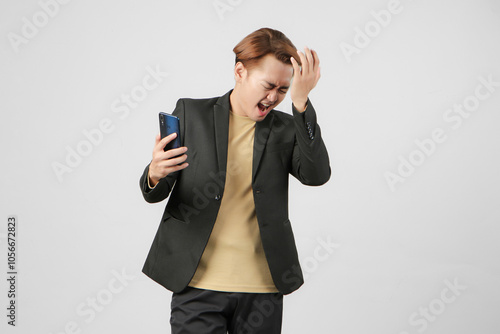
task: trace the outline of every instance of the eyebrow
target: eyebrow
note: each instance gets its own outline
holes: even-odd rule
[[[273,88],[277,87],[276,86],[276,85],[267,81],[264,81]],[[288,86],[283,86],[279,88],[283,89],[287,89],[290,87]]]

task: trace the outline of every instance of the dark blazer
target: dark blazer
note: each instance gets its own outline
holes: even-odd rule
[[[143,268],[145,274],[169,290],[176,292],[182,291],[193,277],[214,225],[224,192],[227,158],[229,114],[231,89],[224,96],[205,99],[179,99],[173,112],[180,120],[181,145],[186,146],[189,166],[160,180],[155,188],[149,189],[147,179],[149,164],[140,179],[140,185],[145,201],[152,203],[159,202],[170,196],[159,226]],[[312,103],[308,101],[306,112],[300,113],[292,106],[293,116],[273,109],[264,120],[256,123],[253,156],[252,185],[256,212],[263,246],[273,280],[278,290],[285,295],[293,292],[304,283],[288,212],[288,179],[290,173],[305,185],[321,185],[328,181],[331,173],[328,154],[323,142]]]

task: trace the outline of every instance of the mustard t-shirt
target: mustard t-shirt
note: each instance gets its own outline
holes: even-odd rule
[[[247,117],[236,115],[230,112],[229,123],[227,170],[225,188],[220,208],[214,227],[195,274],[188,286],[217,291],[266,293],[271,292],[278,292],[272,279],[263,248],[256,216],[252,187],[252,169],[255,122]]]

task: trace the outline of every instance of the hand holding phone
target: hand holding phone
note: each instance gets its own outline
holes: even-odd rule
[[[157,135],[153,152],[153,158],[149,167],[149,175],[150,185],[153,187],[163,178],[169,174],[183,169],[187,167],[188,163],[185,162],[187,158],[186,152],[187,148],[181,146],[179,126],[179,120],[177,117],[164,113],[160,113],[159,119],[160,123],[160,134]]]

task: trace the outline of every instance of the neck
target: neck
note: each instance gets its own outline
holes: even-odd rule
[[[239,102],[239,96],[237,87],[235,87],[232,92],[230,96],[230,110],[235,114],[241,116],[248,116],[244,112]]]

